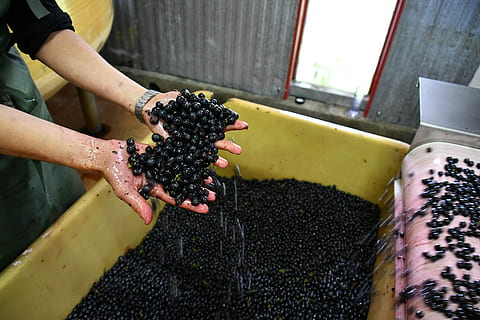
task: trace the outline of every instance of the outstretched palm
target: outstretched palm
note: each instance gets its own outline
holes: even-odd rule
[[[134,176],[128,165],[128,154],[126,150],[126,142],[118,140],[109,140],[106,149],[101,151],[103,154],[101,167],[103,168],[102,172],[106,180],[109,182],[117,196],[131,206],[148,225],[151,222],[153,215],[152,209],[148,202],[140,195],[139,191],[147,182],[144,175]],[[151,195],[160,199],[169,204],[175,205],[175,199],[169,196],[161,184],[155,184],[150,192]],[[208,213],[208,206],[205,204],[200,204],[194,207],[188,199],[179,206],[198,213]],[[144,152],[147,145],[137,143],[136,146],[139,152]],[[208,199],[210,201],[215,200],[215,194],[209,190]],[[206,183],[210,183],[207,179]]]

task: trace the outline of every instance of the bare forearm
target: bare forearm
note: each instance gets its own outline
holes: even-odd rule
[[[109,64],[87,43],[75,33],[70,30],[63,30],[54,33],[50,36],[37,53],[37,58],[67,80],[77,86],[124,107],[132,113],[136,100],[147,90],[127,77]]]
[[[55,124],[32,116],[28,114],[0,104],[0,153],[8,155],[45,161],[59,164],[82,170],[99,171],[98,156],[105,141],[88,136]]]

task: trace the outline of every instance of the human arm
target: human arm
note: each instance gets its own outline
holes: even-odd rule
[[[92,92],[96,95],[109,100],[124,108],[134,115],[134,106],[139,97],[144,93],[146,89],[121,73],[107,62],[87,43],[72,30],[68,28],[52,30],[37,49],[33,49],[28,53],[35,58],[39,59],[67,80],[77,86]],[[143,110],[147,110],[160,101],[166,102],[176,97],[179,92],[168,92],[154,97]],[[241,148],[230,141],[225,140],[216,142],[217,147],[237,154],[241,153]],[[240,121],[227,129],[241,129],[246,127],[245,123]],[[153,132],[157,132],[166,135],[161,126],[150,126]],[[224,168],[229,163],[224,159],[220,158],[215,164]],[[162,200],[171,203],[171,199],[163,192],[161,196]],[[20,48],[28,46],[29,41],[24,41]],[[40,0],[44,3],[49,2],[53,7],[52,0]],[[14,31],[20,27],[12,23]],[[183,206],[189,207],[188,201]],[[199,211],[198,207],[193,211]]]
[[[65,29],[51,34],[40,48],[36,55],[37,58],[69,82],[98,96],[114,103],[133,114],[136,101],[147,89],[132,80],[112,66],[76,33],[71,30]]]
[[[146,200],[137,191],[146,183],[144,175],[134,177],[127,163],[128,156],[125,146],[125,142],[117,140],[105,140],[91,137],[38,118],[4,105],[0,105],[0,153],[8,155],[45,161],[67,166],[78,170],[100,172],[110,184],[118,197],[130,205],[147,224],[151,222],[153,214],[152,209]],[[161,185],[156,185],[151,194],[171,204],[175,203],[174,199],[168,196]],[[190,210],[202,213],[208,212],[208,207],[204,205],[193,206],[187,201],[180,206]],[[214,201],[215,195],[210,191],[208,199]],[[136,144],[141,151],[147,145]]]
[[[20,49],[35,59],[38,59],[71,83],[93,93],[98,96],[113,102],[134,114],[136,101],[148,90],[125,75],[111,65],[75,32],[70,17],[58,7],[54,0],[37,0],[35,7],[25,0],[19,0],[12,3],[6,20],[13,31],[13,40],[17,42]],[[179,93],[175,91],[159,94],[149,101],[143,110],[149,110],[159,101],[166,103],[168,100],[175,99]],[[217,147],[237,154],[241,151],[239,147],[228,141],[218,141]],[[151,126],[146,120],[152,131],[167,136],[161,126]],[[245,123],[239,122],[231,128],[239,129],[246,127]],[[221,166],[227,162],[222,158],[217,165]],[[43,7],[43,13],[38,13],[38,7]]]
[[[51,34],[35,56],[70,82],[99,96],[115,103],[134,114],[135,102],[148,90],[126,76],[108,63],[79,36],[71,30],[62,30]],[[177,90],[164,93],[161,93],[149,100],[145,106],[142,114],[145,122],[153,132],[159,133],[163,136],[167,135],[161,124],[153,125],[149,123],[147,112],[153,108],[158,101],[165,104],[170,100],[175,99],[178,94]],[[230,151],[235,154],[241,154],[241,148],[229,140],[221,140],[216,142],[217,148]],[[247,128],[248,124],[242,121],[238,121],[225,130],[239,130]],[[225,159],[220,158],[215,165],[222,166],[228,165]]]
[[[87,43],[75,32],[70,18],[67,13],[63,12],[54,0],[36,0],[36,7],[25,0],[18,0],[11,3],[6,19],[13,32],[12,37],[13,41],[18,43],[19,48],[33,58],[37,58],[70,82],[101,97],[111,101],[124,108],[133,114],[135,103],[146,90],[146,89],[120,72],[106,61]],[[144,110],[151,109],[157,101],[165,102],[176,97],[178,92],[173,91],[157,95],[145,106]],[[226,150],[238,154],[241,149],[229,141],[217,141],[217,148]],[[240,121],[225,130],[236,129],[243,129],[247,127],[246,123]],[[150,126],[151,130],[165,136],[161,126]]]

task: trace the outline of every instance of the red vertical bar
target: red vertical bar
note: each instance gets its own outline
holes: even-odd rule
[[[369,99],[364,113],[364,117],[367,117],[376,91],[378,86],[379,81],[385,65],[397,27],[405,4],[405,0],[397,0],[397,1],[385,40],[379,60],[372,81],[369,92]]]
[[[283,98],[286,99],[288,98],[290,85],[293,76],[296,72],[296,67],[297,69],[299,51],[305,23],[306,13],[308,5],[308,0],[299,0],[299,4],[298,4],[296,20],[294,34],[291,48],[289,64],[284,93]]]

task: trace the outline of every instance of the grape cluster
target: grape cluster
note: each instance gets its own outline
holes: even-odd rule
[[[331,187],[293,179],[260,181],[218,177],[218,200],[212,204],[208,215],[185,214],[185,209],[168,205],[160,214],[155,225],[139,246],[129,251],[94,284],[90,292],[66,319],[79,320],[121,319],[128,320],[198,319],[213,320],[290,319],[355,320],[366,319],[370,303],[373,265],[376,255],[375,236],[379,219],[379,207],[360,198]]]
[[[148,146],[144,153],[137,152],[134,139],[130,138],[126,140],[129,156],[128,163],[135,176],[144,174],[148,182],[138,191],[147,200],[153,187],[157,183],[163,185],[168,194],[175,199],[177,206],[190,198],[193,206],[207,202],[208,190],[204,189],[204,180],[213,173],[207,167],[218,160],[218,150],[213,143],[225,138],[224,130],[227,126],[235,123],[239,116],[236,112],[219,104],[216,99],[208,100],[203,93],[195,94],[184,88],[175,100],[171,100],[165,105],[158,101],[149,114],[151,124],[157,124],[162,121],[163,127],[170,137],[165,138],[156,132],[151,137],[156,146]]]

